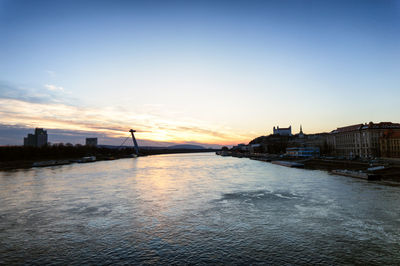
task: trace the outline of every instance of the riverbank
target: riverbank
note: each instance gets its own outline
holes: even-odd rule
[[[55,149],[51,147],[47,148],[28,148],[24,149],[23,147],[1,147],[0,150],[0,171],[4,170],[25,169],[35,167],[39,167],[63,165],[75,163],[89,163],[97,161],[113,160],[136,157],[133,148],[115,149],[86,147],[64,147]],[[145,156],[167,154],[214,152],[217,150],[211,149],[182,149],[155,148],[151,149],[141,149],[140,152],[139,157]],[[6,149],[12,152],[7,154]]]
[[[382,181],[400,182],[400,163],[394,161],[382,160],[373,163],[365,161],[336,159],[330,158],[318,158],[302,159],[291,157],[285,157],[283,158],[275,154],[237,153],[228,152],[219,155],[225,156],[229,156],[241,158],[247,158],[260,161],[268,162],[287,167],[294,167],[315,170],[324,170],[330,172],[337,170],[346,170],[365,173],[372,173],[379,176]]]

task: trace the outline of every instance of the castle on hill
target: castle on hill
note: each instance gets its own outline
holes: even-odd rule
[[[273,127],[273,133],[274,135],[287,136],[292,136],[291,127],[290,125],[288,128],[280,128],[278,125],[277,127]],[[304,138],[304,134],[302,130],[302,126],[300,124],[300,131],[298,135],[299,138]]]

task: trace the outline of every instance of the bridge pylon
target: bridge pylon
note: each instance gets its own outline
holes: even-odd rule
[[[139,155],[139,147],[137,143],[136,139],[134,135],[134,132],[136,132],[136,130],[130,129],[129,133],[130,132],[131,133],[133,141],[136,154],[137,155]]]

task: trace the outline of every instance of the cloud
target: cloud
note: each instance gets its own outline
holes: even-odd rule
[[[125,141],[126,137],[114,138],[107,136],[102,133],[87,131],[81,131],[57,129],[47,129],[48,137],[48,141],[52,143],[63,143],[84,144],[87,137],[97,137],[100,145],[112,145],[119,146]],[[24,125],[15,125],[13,126],[0,124],[0,145],[22,145],[24,136],[25,138],[28,133],[33,133],[33,128],[22,126]],[[178,144],[175,142],[165,142],[155,141],[138,138],[137,139],[139,146],[165,147]],[[218,148],[222,146],[220,145],[199,143],[197,142],[179,142],[186,144],[202,145],[206,147],[211,147]],[[124,143],[124,146],[133,146],[132,140],[129,140]],[[130,135],[126,136],[130,139]]]
[[[48,84],[41,90],[23,88],[0,82],[0,120],[3,125],[19,126],[26,128],[42,127],[51,130],[59,130],[73,132],[75,135],[82,131],[86,135],[91,134],[100,135],[109,141],[127,137],[130,128],[137,130],[137,137],[143,141],[162,143],[192,143],[208,145],[213,144],[220,144],[227,145],[242,142],[249,137],[218,125],[210,125],[205,122],[191,119],[175,111],[166,111],[164,106],[150,105],[145,105],[134,110],[122,107],[104,106],[100,107],[79,105],[70,101],[62,87]],[[3,139],[0,144],[6,144]]]
[[[225,134],[221,132],[205,129],[194,126],[195,127],[186,127],[182,126],[178,128],[178,131],[189,131],[197,133],[210,135],[213,136],[220,138],[229,138],[229,135]]]
[[[78,101],[71,97],[62,87],[51,85],[45,85],[46,89],[40,89],[24,86],[18,86],[4,81],[0,81],[0,98],[5,99],[13,99],[33,103],[60,103],[60,102],[72,104],[73,103]]]
[[[94,134],[101,134],[106,137],[111,138],[120,138],[127,137],[129,129],[133,128],[137,130],[138,139],[155,141],[159,142],[186,143],[229,144],[233,142],[242,142],[242,140],[247,138],[222,128],[216,127],[211,128],[203,123],[198,122],[194,123],[185,121],[170,120],[161,116],[145,114],[135,114],[118,110],[111,107],[100,108],[79,106],[74,106],[61,103],[35,103],[14,99],[0,99],[0,115],[2,123],[8,125],[21,125],[28,128],[43,127],[47,129],[59,129],[64,131],[83,132],[90,132]]]
[[[63,92],[65,91],[63,87],[54,85],[47,84],[43,86],[46,86],[44,87],[51,91],[59,91]]]

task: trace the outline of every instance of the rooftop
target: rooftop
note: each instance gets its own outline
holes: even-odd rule
[[[385,132],[383,136],[383,138],[388,138],[395,139],[400,138],[400,131],[395,131],[389,130]]]
[[[356,124],[358,125],[354,125],[343,127],[337,128],[336,132],[334,133],[341,133],[353,131],[358,130],[364,125],[362,124]]]
[[[372,129],[400,129],[400,123],[384,122],[376,123],[370,122],[368,123],[363,124],[359,124],[343,127],[338,128],[335,130],[331,132],[334,133],[341,133],[355,131],[359,130]]]

